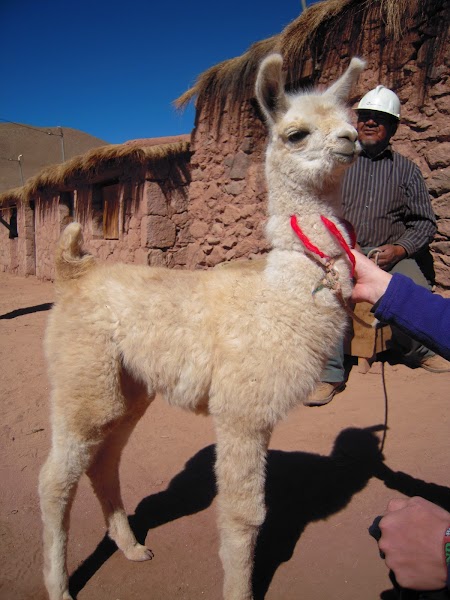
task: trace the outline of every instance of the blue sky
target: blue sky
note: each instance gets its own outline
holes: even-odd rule
[[[173,106],[173,101],[193,85],[198,75],[218,62],[241,55],[255,42],[278,33],[301,13],[301,0],[230,0],[226,2],[173,0],[0,0],[0,21],[3,25],[0,40],[2,92],[0,96],[0,119],[42,127],[59,126],[79,129],[110,143],[121,143],[129,139],[189,133],[193,129],[194,111],[192,105],[181,114]]]

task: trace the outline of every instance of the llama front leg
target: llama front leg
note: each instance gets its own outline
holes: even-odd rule
[[[259,529],[265,518],[265,468],[267,449],[271,432],[267,430],[257,430],[252,426],[246,427],[243,422],[226,423],[218,421],[217,426],[216,474],[218,485],[218,522],[221,540],[220,555],[224,571],[224,600],[252,600],[252,575],[255,544]]]

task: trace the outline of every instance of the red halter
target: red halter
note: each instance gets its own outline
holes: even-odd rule
[[[353,277],[355,269],[355,259],[346,241],[334,223],[321,214],[321,219],[327,229],[335,238],[346,253],[352,265],[351,276]],[[314,245],[302,231],[298,224],[296,215],[291,215],[291,226],[295,233],[306,248],[306,249],[322,258],[330,259],[331,257],[322,252],[319,248]],[[346,220],[343,224],[345,225],[351,239],[351,247],[354,248],[356,243],[356,237],[353,228]]]

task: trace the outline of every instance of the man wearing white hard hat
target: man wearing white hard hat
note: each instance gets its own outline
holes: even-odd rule
[[[356,109],[358,137],[362,147],[362,153],[346,173],[342,187],[343,217],[354,226],[358,243],[364,253],[368,254],[371,250],[379,266],[386,271],[402,273],[424,287],[431,288],[433,273],[429,245],[436,231],[436,222],[427,188],[422,175],[417,165],[391,148],[390,141],[397,129],[400,118],[400,102],[398,96],[390,89],[380,85],[363,96]],[[394,328],[392,344],[406,364],[438,373],[450,371],[450,363],[424,346],[413,340]],[[345,387],[344,346],[343,341],[324,369],[320,383],[306,403],[311,406],[320,406],[326,404]],[[425,267],[427,263],[431,268],[427,274]]]

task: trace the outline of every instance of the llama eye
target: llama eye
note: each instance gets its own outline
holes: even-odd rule
[[[308,136],[310,132],[307,130],[297,130],[287,134],[287,139],[289,143],[295,144],[302,141]]]

